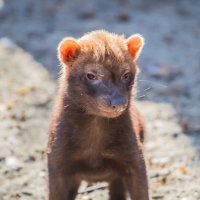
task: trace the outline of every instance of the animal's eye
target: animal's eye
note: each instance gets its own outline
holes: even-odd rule
[[[126,82],[130,81],[132,77],[132,73],[128,72],[129,73],[125,73],[122,77],[122,80]]]
[[[97,76],[91,73],[87,73],[86,75],[87,79],[91,81],[92,80],[97,80]]]

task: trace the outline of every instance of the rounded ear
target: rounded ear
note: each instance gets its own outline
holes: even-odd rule
[[[58,48],[58,58],[60,61],[61,62],[65,63],[65,64],[69,62],[74,60],[78,55],[80,51],[80,46],[74,38],[65,38],[59,43]]]
[[[144,45],[144,38],[139,34],[135,34],[131,36],[127,39],[126,43],[127,42],[128,49],[134,60],[138,60],[136,59],[138,58],[141,51]]]

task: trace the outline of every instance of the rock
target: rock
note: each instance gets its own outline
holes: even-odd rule
[[[27,162],[35,162],[36,160],[35,156],[31,155],[29,155],[26,161]]]
[[[32,196],[33,194],[29,192],[22,192],[23,195],[28,196]]]
[[[8,142],[12,145],[20,146],[22,143],[17,136],[11,135],[13,136],[8,137]]]
[[[16,157],[10,156],[8,157],[6,157],[5,163],[8,168],[12,170],[17,170],[23,167],[23,163],[18,159]]]
[[[159,158],[154,158],[150,161],[152,165],[154,165],[158,166],[163,167],[169,163],[170,159],[167,157],[163,157]]]
[[[188,173],[186,168],[183,166],[179,166],[179,171],[183,174],[187,174]]]
[[[163,199],[164,195],[160,194],[153,194],[152,197],[154,199]]]
[[[19,94],[17,95],[24,96],[29,92],[29,88],[28,88],[25,86],[21,86],[17,88],[17,92]]]

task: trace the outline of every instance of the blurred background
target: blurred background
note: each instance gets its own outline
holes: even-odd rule
[[[149,169],[150,182],[153,199],[173,200],[177,199],[186,200],[200,200],[200,166],[200,36],[200,0],[168,0],[164,1],[154,0],[72,0],[20,0],[16,1],[6,0],[0,0],[0,148],[0,199],[4,200],[25,199],[45,199],[47,191],[46,164],[45,153],[46,149],[48,120],[56,92],[56,81],[59,71],[56,48],[59,42],[65,36],[80,37],[85,33],[98,29],[103,29],[120,34],[124,34],[128,37],[135,32],[143,35],[145,39],[145,46],[138,61],[141,71],[138,80],[138,106],[145,117],[148,130],[145,147]],[[107,199],[108,192],[105,184],[100,183],[91,186],[84,183],[80,189],[78,199]]]

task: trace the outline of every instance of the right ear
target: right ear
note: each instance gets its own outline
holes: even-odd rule
[[[60,61],[61,62],[65,64],[69,63],[69,62],[74,60],[78,55],[80,51],[80,46],[74,38],[65,38],[59,43],[58,48],[58,58]]]
[[[134,60],[138,60],[136,59],[138,58],[141,51],[144,45],[144,38],[139,34],[135,34],[131,36],[127,39],[127,44],[129,51],[132,56]]]

